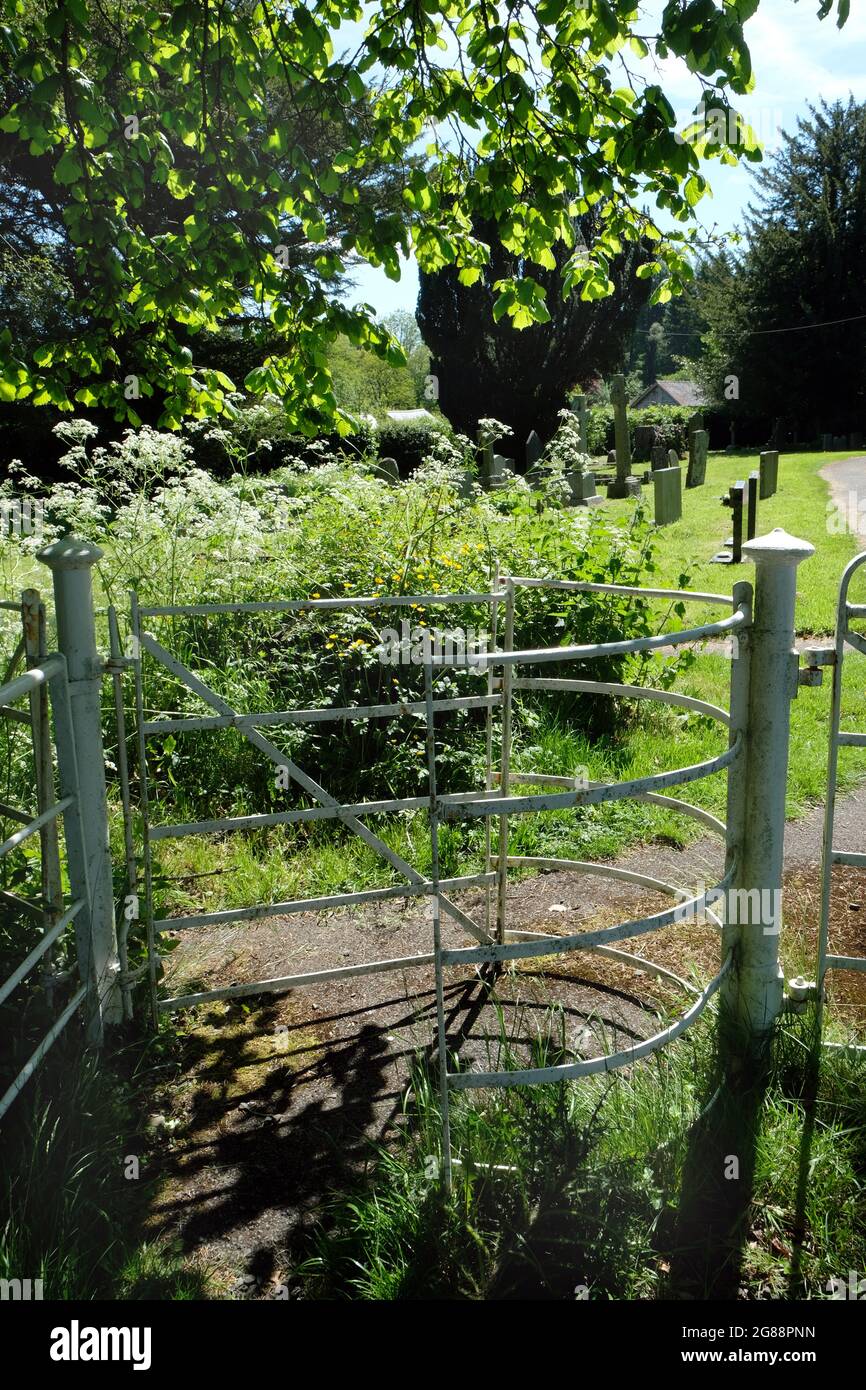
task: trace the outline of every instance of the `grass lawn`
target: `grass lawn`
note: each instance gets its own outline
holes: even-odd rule
[[[839,458],[858,457],[858,450],[847,454],[805,453],[782,454],[779,463],[779,487],[775,497],[758,503],[758,536],[778,527],[813,543],[817,553],[801,566],[797,611],[797,632],[803,635],[832,633],[835,623],[835,605],[840,577],[849,559],[863,547],[856,536],[831,534],[828,528],[828,484],[818,475],[821,467]],[[706,481],[702,488],[683,490],[683,519],[663,529],[658,551],[656,579],[660,586],[677,587],[683,574],[689,575],[687,587],[710,592],[729,592],[734,581],[753,578],[755,568],[747,562],[732,568],[710,562],[731,532],[731,512],[719,502],[733,482],[747,479],[749,472],[758,468],[758,455],[743,451],[733,455],[714,453],[709,456]],[[627,509],[634,504],[627,500],[607,500],[604,505],[613,510]],[[702,609],[700,621],[723,615],[721,610]],[[651,488],[644,489],[648,504],[652,506]]]
[[[212,910],[263,900],[351,890],[396,881],[377,854],[350,834],[317,836],[289,827],[271,832],[265,846],[240,836],[163,842],[158,857],[164,873],[174,879],[161,906],[168,912]],[[590,742],[581,728],[554,720],[543,697],[525,706],[515,719],[514,791],[520,790],[519,770],[563,774],[585,765],[594,780],[624,780],[709,759],[725,747],[724,729],[705,718],[651,702],[620,708],[630,712],[609,736]],[[759,504],[759,535],[779,526],[815,544],[815,555],[801,565],[797,613],[797,633],[831,635],[838,587],[845,564],[861,547],[857,537],[831,534],[827,526],[829,488],[818,470],[834,457],[819,452],[782,455],[777,496]],[[660,807],[629,801],[572,811],[551,811],[513,819],[513,853],[596,859],[613,858],[632,845],[660,838],[682,844],[704,832],[699,823]],[[684,519],[660,532],[653,583],[676,588],[687,574],[686,588],[726,593],[738,579],[752,580],[755,568],[747,562],[735,568],[709,563],[730,532],[731,516],[718,500],[730,484],[758,466],[756,454],[710,455],[705,486],[684,492]],[[801,815],[825,796],[830,672],[821,687],[802,687],[792,705],[788,797],[788,816]],[[677,678],[675,689],[726,708],[729,703],[730,662],[723,653],[698,647],[691,668]],[[430,847],[424,815],[408,818],[378,817],[370,825],[398,852],[426,872]],[[442,839],[443,868],[446,873],[472,872],[482,867],[482,837],[479,829],[449,829]],[[850,649],[846,656],[843,728],[866,730],[866,659]],[[725,819],[726,774],[722,773],[690,785],[684,798]],[[862,749],[840,750],[839,787],[851,788],[866,772]],[[697,625],[730,611],[708,605],[689,605],[685,624]],[[852,599],[866,600],[866,569],[852,587]],[[180,888],[175,875],[204,874]],[[629,509],[633,501],[606,501],[610,509]]]

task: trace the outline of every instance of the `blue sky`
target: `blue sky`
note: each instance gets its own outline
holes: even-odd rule
[[[866,8],[854,0],[849,20],[842,30],[837,29],[834,16],[818,21],[816,0],[761,0],[760,8],[746,26],[756,77],[754,93],[734,102],[752,124],[769,154],[780,128],[794,129],[797,116],[806,113],[809,101],[846,99],[851,92],[857,100],[866,100]],[[723,232],[735,229],[755,189],[749,164],[732,170],[710,160],[705,167],[715,195],[699,204],[700,223]],[[413,261],[408,261],[399,282],[391,282],[381,271],[366,265],[355,273],[355,288],[349,293],[348,300],[370,302],[381,316],[397,308],[414,309],[417,293],[417,271]],[[698,99],[696,82],[680,61],[667,60],[657,66],[661,83],[684,126]]]

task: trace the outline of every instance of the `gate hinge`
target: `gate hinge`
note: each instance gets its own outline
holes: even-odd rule
[[[798,669],[798,685],[817,686],[822,685],[823,675],[823,667],[836,664],[836,653],[834,647],[817,647],[803,650],[801,654],[803,661],[803,666]]]
[[[105,674],[121,673],[134,667],[136,663],[132,657],[122,656],[116,657],[106,657],[102,663],[102,672]]]

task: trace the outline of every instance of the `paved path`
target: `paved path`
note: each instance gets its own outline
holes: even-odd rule
[[[831,495],[836,504],[856,534],[866,537],[866,455],[826,464],[820,471],[820,476],[829,484]]]

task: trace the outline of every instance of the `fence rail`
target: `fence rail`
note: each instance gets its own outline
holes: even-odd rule
[[[28,698],[32,706],[28,719],[38,801],[42,808],[36,815],[13,808],[0,807],[0,814],[25,823],[0,844],[0,860],[37,834],[41,843],[42,900],[34,901],[4,892],[6,904],[38,918],[43,935],[0,985],[1,1005],[41,966],[41,984],[51,1005],[54,991],[62,983],[51,971],[51,954],[71,926],[76,931],[78,986],[0,1098],[1,1119],[67,1026],[85,1005],[92,1039],[99,1033],[98,1010],[94,996],[89,943],[89,894],[78,783],[71,736],[72,720],[66,662],[61,654],[37,656],[36,647],[44,640],[44,611],[37,595],[29,590],[20,605],[3,604],[7,610],[17,609],[25,621],[25,636],[19,650],[35,662],[27,671],[0,686],[0,712],[7,720],[16,703]],[[66,907],[63,902],[57,824],[62,817],[66,841],[76,847],[81,871],[76,886],[78,893]],[[54,801],[54,762],[48,717],[50,699],[61,739],[66,734],[66,766],[60,768],[61,795]],[[37,627],[27,628],[28,615]]]
[[[254,603],[138,607],[133,595],[131,616],[139,748],[145,884],[152,883],[152,846],[162,840],[326,819],[341,820],[406,881],[386,887],[156,919],[149,889],[144,898],[153,962],[151,981],[154,1014],[221,999],[284,990],[365,974],[432,964],[436,996],[445,1179],[450,1182],[449,1090],[539,1083],[623,1068],[674,1039],[694,1022],[718,993],[732,1016],[742,1012],[742,931],[728,926],[713,906],[743,883],[747,831],[745,809],[750,799],[761,805],[767,790],[748,783],[753,755],[745,735],[762,697],[749,676],[753,630],[751,586],[740,582],[731,595],[496,574],[489,593],[354,597]],[[241,714],[142,626],[150,618],[394,608],[437,605],[489,605],[494,642],[488,651],[424,657],[424,700]],[[694,997],[685,1013],[652,1037],[622,1051],[555,1067],[502,1072],[449,1070],[444,1003],[444,971],[575,951],[596,951],[666,978]],[[306,972],[167,998],[156,998],[155,943],[161,933],[415,896],[429,899],[432,931],[432,952]],[[713,719],[725,731],[726,747],[701,762],[615,783],[587,782],[512,768],[511,717],[516,693],[569,692],[622,699],[653,700]],[[509,855],[510,816],[599,804],[627,798],[658,804],[697,820],[726,842],[725,870],[716,886],[697,892],[600,864]],[[147,743],[157,736],[235,729],[268,759],[287,770],[291,781],[316,804],[279,812],[152,826],[147,773]],[[265,736],[263,729],[399,717],[409,714],[426,720],[428,794],[346,805],[332,796]],[[544,590],[695,602],[732,608],[729,616],[685,629],[619,641],[521,650],[514,645],[515,605],[522,590]],[[543,866],[630,879],[674,897],[673,906],[632,921],[565,935],[512,930],[508,926],[508,871]],[[532,674],[532,668],[670,650],[721,638],[735,639],[730,710],[682,693],[625,683]],[[699,914],[720,930],[720,970],[701,990],[649,961],[614,946]],[[487,763],[484,786],[467,793],[438,792],[436,718],[451,711],[475,709],[486,716]],[[792,598],[796,565],[811,548],[780,545],[774,533],[766,553],[758,553],[759,580],[771,594],[769,631],[761,638],[766,647],[793,639],[787,603]],[[431,870],[422,875],[365,826],[368,815],[423,809],[429,810]],[[445,878],[438,869],[441,825],[481,819],[485,827],[485,868],[482,874]],[[144,661],[155,661],[213,710],[213,714],[144,718]],[[728,822],[666,791],[723,772],[728,776]],[[774,1017],[777,956],[769,957],[770,977],[748,982],[749,1036]],[[488,678],[485,694],[443,698],[433,688],[438,674],[470,667]],[[485,888],[484,920],[473,920],[449,896],[472,885]],[[441,931],[446,917],[475,942],[470,946],[444,944]],[[521,785],[540,786],[538,793],[518,793]],[[779,716],[787,738],[787,703]]]
[[[40,554],[53,571],[60,656],[44,651],[44,611],[31,590],[24,603],[24,635],[0,691],[0,717],[23,724],[17,704],[29,698],[39,801],[35,813],[0,805],[0,814],[17,826],[0,845],[1,857],[37,834],[48,849],[42,904],[21,904],[35,913],[50,905],[41,937],[0,985],[0,1004],[47,960],[69,927],[74,929],[80,982],[0,1102],[1,1116],[79,1009],[84,1008],[90,1039],[100,1041],[103,1023],[131,1016],[132,986],[146,973],[153,1016],[197,1004],[431,964],[436,997],[436,1043],[442,1104],[444,1177],[450,1183],[449,1091],[558,1081],[626,1067],[680,1036],[718,996],[731,1066],[749,1066],[782,1008],[783,985],[778,956],[778,923],[765,898],[780,888],[792,672],[796,569],[813,548],[779,531],[743,547],[757,567],[755,618],[750,584],[738,583],[732,595],[494,574],[489,592],[143,606],[131,595],[131,655],[124,655],[117,611],[108,608],[109,660],[97,653],[90,570],[101,552],[69,537]],[[489,612],[492,649],[441,657],[429,649],[423,654],[424,699],[266,712],[240,712],[143,626],[150,619],[411,608],[415,606],[485,606]],[[668,980],[692,998],[685,1012],[654,1035],[617,1052],[541,1067],[482,1072],[450,1069],[444,996],[445,971],[578,951],[597,952]],[[316,821],[340,820],[403,881],[375,888],[161,919],[154,911],[153,846],[163,840]],[[159,997],[157,940],[161,933],[415,897],[429,902],[431,951],[364,961],[171,997]],[[515,695],[553,692],[662,703],[717,722],[726,746],[701,762],[608,784],[512,767],[512,715]],[[692,889],[608,865],[509,853],[510,816],[602,804],[627,798],[662,806],[698,821],[725,841],[725,868],[714,888]],[[312,803],[277,812],[153,825],[147,747],[153,738],[229,730],[239,733]],[[265,730],[406,717],[424,720],[427,761],[427,795],[347,803],[334,796],[265,735]],[[730,607],[729,616],[681,630],[604,643],[522,649],[515,645],[516,605],[523,590],[666,599]],[[508,872],[533,867],[609,876],[670,895],[672,907],[595,930],[554,934],[509,927]],[[729,709],[674,691],[617,682],[533,674],[532,668],[655,653],[722,638],[732,639]],[[720,930],[719,971],[701,988],[616,945],[699,915]],[[485,717],[485,784],[467,792],[440,791],[437,782],[437,718],[470,709]],[[101,680],[113,680],[128,904],[115,934],[100,705]],[[423,810],[429,815],[430,871],[423,874],[366,825],[369,816]],[[482,872],[445,877],[439,868],[442,824],[481,820],[485,828]],[[151,662],[172,675],[212,712],[145,718],[144,671]],[[666,791],[724,772],[728,780],[725,820]],[[461,668],[486,677],[484,694],[438,696],[433,682],[443,671]],[[133,675],[139,804],[135,816],[128,756],[124,678]],[[148,961],[135,971],[128,966],[128,933],[137,922],[144,925]],[[57,893],[61,866],[51,858],[63,818],[71,901]],[[451,897],[467,888],[483,888],[483,920],[477,920]],[[729,893],[747,894],[746,919],[732,921],[725,905]],[[826,862],[861,863],[866,857],[832,848]],[[823,950],[823,967],[863,965]],[[445,918],[471,945],[443,942]],[[56,732],[58,795],[49,732],[49,706]],[[866,736],[837,732],[836,744],[866,744]],[[845,626],[844,641],[866,651],[866,640]],[[11,673],[22,654],[31,668],[21,677]],[[860,615],[866,606],[847,605],[846,620]]]

